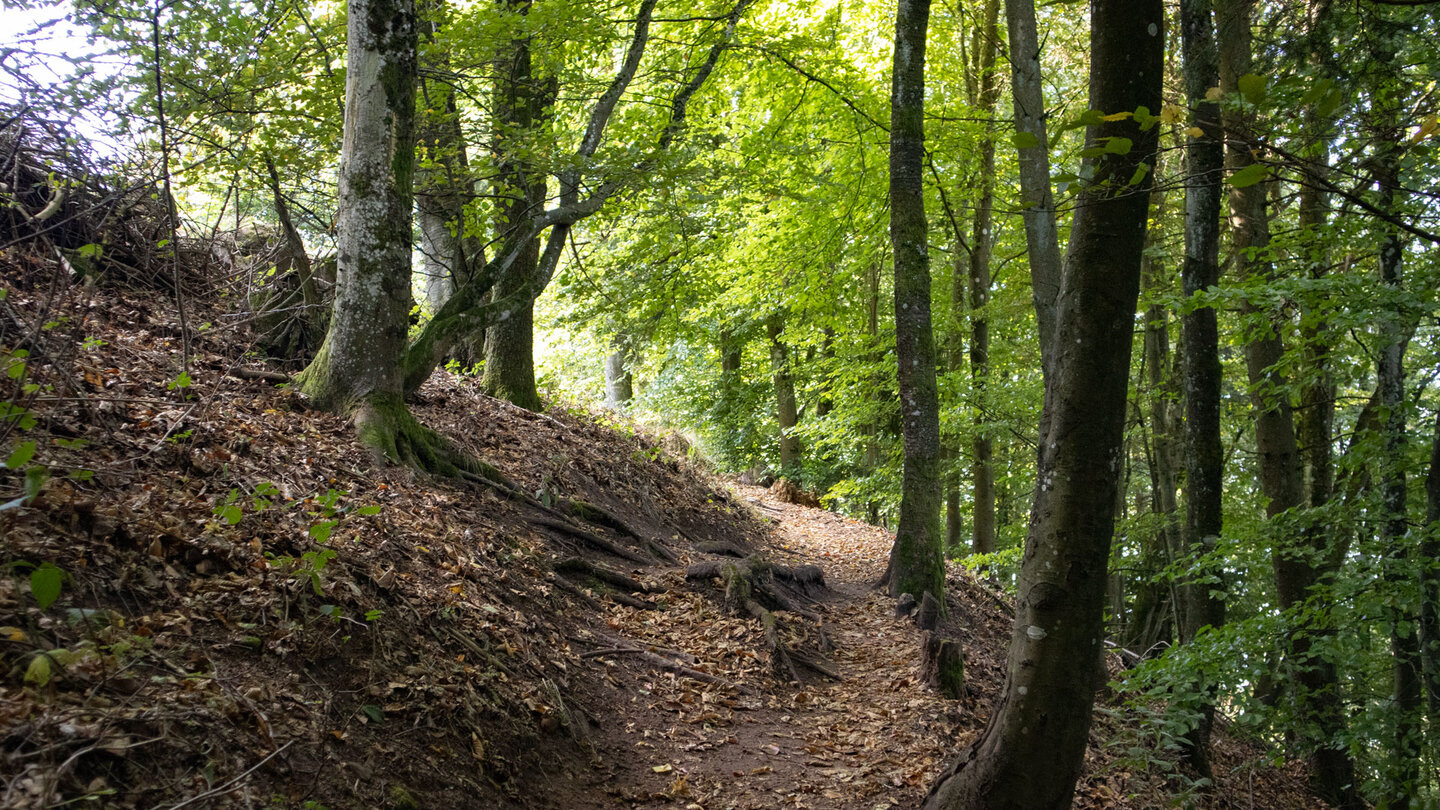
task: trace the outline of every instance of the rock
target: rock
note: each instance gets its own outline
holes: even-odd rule
[[[906,593],[902,593],[898,599],[896,607],[896,618],[906,618],[916,611],[917,603],[913,595]]]

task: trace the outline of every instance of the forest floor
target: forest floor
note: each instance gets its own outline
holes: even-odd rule
[[[920,679],[920,631],[874,588],[893,538],[886,531],[715,478],[676,436],[653,435],[622,418],[558,404],[534,414],[482,395],[472,378],[438,373],[411,405],[418,418],[515,481],[515,491],[423,477],[367,454],[343,419],[312,409],[254,354],[246,324],[202,277],[192,280],[190,366],[181,370],[182,328],[172,297],[148,288],[72,283],[47,254],[0,253],[0,340],[6,352],[0,514],[0,808],[47,808],[86,802],[112,808],[644,808],[869,810],[916,807],[947,760],[981,731],[1001,683],[1011,620],[1007,599],[959,568],[949,574],[949,629],[963,644],[969,694],[948,701]],[[1097,719],[1076,806],[1137,808],[1175,805],[1182,787],[1135,718],[1115,709]],[[1282,809],[1312,807],[1299,766],[1273,767],[1261,746],[1219,735],[1219,789],[1197,806]],[[755,558],[770,563],[774,635],[710,574]]]

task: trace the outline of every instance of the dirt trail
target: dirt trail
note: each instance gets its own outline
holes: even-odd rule
[[[608,723],[601,745],[605,766],[586,783],[636,807],[767,808],[864,809],[918,806],[931,777],[941,765],[936,754],[954,749],[956,728],[978,726],[975,700],[948,701],[916,681],[919,635],[912,622],[894,618],[893,601],[871,588],[884,566],[893,537],[883,530],[820,510],[780,503],[759,487],[735,487],[742,501],[777,523],[767,555],[779,564],[821,564],[832,595],[816,606],[833,646],[827,656],[843,676],[839,682],[816,680],[801,687],[771,683],[765,691],[727,698],[720,689],[692,689],[673,677],[641,677],[641,695],[627,707],[625,721]],[[717,624],[672,632],[671,647],[681,644],[701,662],[726,661],[745,634],[736,632],[736,620],[715,616],[716,608],[691,603],[671,606],[664,618],[650,616],[651,628],[668,621],[687,624],[693,611]],[[720,674],[763,688],[754,664],[749,671],[719,668]],[[982,661],[980,677],[990,677]],[[616,620],[627,634],[635,630]]]
[[[842,676],[838,682],[818,680],[799,686],[774,682],[758,657],[755,624],[726,614],[714,596],[687,591],[675,572],[670,602],[640,614],[620,606],[612,609],[608,624],[618,635],[692,653],[695,668],[737,683],[738,690],[703,684],[636,665],[631,656],[603,657],[610,686],[631,699],[603,718],[592,740],[598,755],[590,771],[558,785],[557,806],[751,810],[798,807],[819,810],[886,810],[919,807],[930,784],[952,756],[982,731],[999,692],[1012,618],[1005,603],[975,577],[952,569],[947,584],[947,606],[964,651],[968,694],[964,700],[948,701],[919,680],[919,632],[912,621],[894,617],[894,601],[872,587],[884,569],[894,536],[884,530],[821,510],[778,502],[763,488],[736,486],[736,498],[775,524],[765,554],[781,565],[820,564],[832,594],[816,606],[833,647],[827,657]],[[1074,808],[1169,807],[1182,786],[1162,770],[1139,768],[1118,759],[1120,750],[1106,743],[1128,734],[1121,720],[1098,716]],[[1191,799],[1196,807],[1312,808],[1321,806],[1306,794],[1302,769],[1293,764],[1277,770],[1264,764],[1261,747],[1221,737],[1214,752],[1220,785],[1208,798]]]

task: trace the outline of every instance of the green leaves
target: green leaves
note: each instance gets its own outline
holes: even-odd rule
[[[27,441],[21,443],[10,455],[5,462],[5,466],[9,469],[13,470],[22,468],[31,461],[35,454],[36,450],[36,441]]]
[[[64,572],[50,563],[43,563],[32,571],[29,578],[30,589],[32,596],[42,610],[47,608],[57,600],[63,588]]]
[[[1269,178],[1271,173],[1270,167],[1259,162],[1245,167],[1233,173],[1226,181],[1235,188],[1245,188],[1256,184]]]
[[[1264,102],[1268,93],[1268,82],[1262,77],[1254,73],[1241,76],[1237,81],[1237,87],[1245,101],[1257,105]]]

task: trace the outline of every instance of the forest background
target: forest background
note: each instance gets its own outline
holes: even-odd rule
[[[1148,217],[1125,398],[1107,415],[1124,419],[1105,544],[1104,630],[1137,661],[1128,688],[1172,698],[1161,723],[1203,778],[1207,728],[1217,713],[1285,753],[1313,758],[1318,793],[1341,806],[1435,797],[1440,686],[1440,404],[1436,398],[1437,103],[1437,6],[1425,2],[1189,3],[1165,8],[1160,102],[1107,109],[1093,104],[1101,16],[1076,3],[941,3],[927,9],[920,183],[928,258],[924,289],[902,278],[892,234],[892,118],[897,8],[884,4],[502,2],[421,4],[416,18],[415,153],[390,164],[413,178],[415,223],[388,244],[391,265],[414,263],[414,279],[391,295],[408,312],[400,387],[410,392],[440,365],[527,409],[555,399],[595,402],[680,430],[721,470],[787,477],[838,511],[869,518],[1024,593],[1022,558],[1035,501],[1054,310],[1063,304],[1060,251],[1091,195],[1144,197]],[[348,271],[335,223],[352,208],[336,190],[346,111],[346,10],[333,2],[173,2],[68,5],[0,51],[9,100],[65,128],[77,120],[117,145],[115,172],[161,179],[174,234],[253,233],[288,245],[271,272],[254,278],[244,306],[269,316],[265,350],[314,381],[335,295]],[[896,370],[910,305],[927,308],[937,439],[920,459],[901,407],[909,384]],[[378,439],[394,457],[444,473],[456,464],[403,424]],[[89,44],[53,52],[51,30],[75,24]],[[1120,157],[1139,161],[1132,174],[1096,173]],[[1039,59],[1024,59],[1026,6]],[[100,263],[80,247],[70,261]]]

